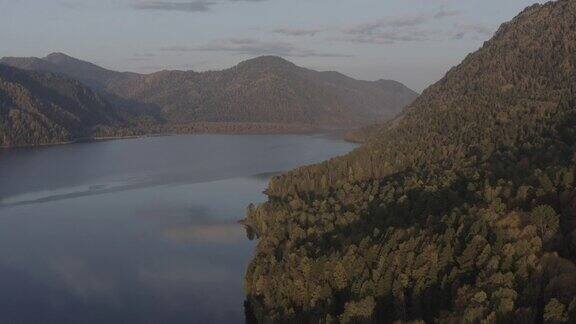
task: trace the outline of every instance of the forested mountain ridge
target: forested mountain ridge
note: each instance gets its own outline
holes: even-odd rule
[[[455,323],[552,323],[576,321],[576,197],[574,174],[576,155],[576,0],[560,0],[528,8],[510,22],[503,25],[491,40],[427,90],[397,119],[369,132],[370,138],[366,144],[350,154],[318,165],[302,168],[273,179],[268,187],[269,202],[250,207],[245,221],[249,235],[259,239],[254,260],[249,267],[246,279],[249,309],[260,322],[376,322],[415,321]]]
[[[224,123],[274,123],[284,125],[307,125],[313,128],[343,128],[361,125],[391,118],[416,98],[417,94],[398,82],[381,80],[373,82],[356,80],[335,72],[318,72],[300,67],[279,57],[265,56],[243,62],[230,69],[198,73],[193,71],[163,71],[149,74],[124,73],[107,70],[90,63],[81,61],[60,53],[55,53],[43,58],[3,58],[0,62],[21,68],[59,73],[81,81],[95,90],[103,93],[112,103],[134,112],[145,106],[147,113],[156,112],[158,117],[169,124],[183,124],[197,122]]]
[[[66,142],[100,133],[105,134],[111,127],[115,127],[124,123],[124,119],[106,100],[79,82],[48,73],[26,71],[0,64],[0,147],[6,147],[51,144]]]
[[[43,58],[27,57],[5,57],[0,59],[0,63],[27,70],[49,72],[62,75],[80,81],[95,90],[102,90],[106,89],[107,85],[117,80],[124,79],[137,76],[136,74],[124,72],[119,72],[108,70],[91,63],[73,58],[63,53],[52,53]]]

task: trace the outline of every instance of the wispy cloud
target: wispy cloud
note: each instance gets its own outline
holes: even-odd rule
[[[280,29],[276,29],[272,32],[279,34],[290,36],[314,36],[319,33],[324,31],[325,30],[319,28],[315,29],[311,28],[307,29],[308,28],[278,28]]]
[[[453,39],[462,39],[466,37],[466,36],[470,36],[475,39],[483,38],[494,35],[495,29],[480,23],[455,23],[454,26],[455,33],[453,35]]]
[[[402,42],[425,41],[430,39],[430,31],[426,31],[418,28],[420,26],[425,24],[434,17],[426,15],[418,15],[416,16],[397,17],[385,18],[372,22],[355,25],[345,29],[343,37],[337,39],[341,40],[358,43],[390,44],[391,43]]]
[[[336,37],[332,39],[337,40],[355,43],[386,44],[392,44],[400,42],[420,42],[432,40],[435,34],[434,32],[421,30],[415,31],[405,32],[397,30],[391,30],[387,31],[381,31],[377,33],[363,34],[348,34],[341,37]]]
[[[130,6],[134,9],[141,10],[170,11],[191,12],[206,12],[211,10],[214,5],[226,2],[263,2],[269,0],[205,0],[183,1],[166,1],[160,0],[156,1],[142,0],[131,2]]]
[[[165,1],[141,1],[132,3],[131,6],[132,8],[140,10],[150,10],[171,11],[194,12],[203,12],[211,10],[211,6],[215,4],[215,2],[202,0],[198,0],[194,1],[183,2]]]
[[[391,44],[403,42],[414,42],[437,41],[452,39],[461,39],[467,37],[474,39],[481,39],[491,35],[495,31],[491,28],[479,23],[454,23],[450,26],[445,24],[438,24],[433,22],[462,15],[462,11],[443,8],[435,13],[398,17],[390,17],[366,23],[355,25],[342,30],[342,35],[331,39],[356,43],[381,44]]]
[[[439,11],[433,16],[436,19],[442,19],[442,18],[458,16],[462,14],[462,12],[458,10],[454,10],[444,8]]]
[[[350,34],[363,34],[367,35],[371,34],[375,34],[379,32],[384,29],[394,28],[398,28],[413,27],[421,25],[425,23],[429,20],[429,17],[424,15],[417,16],[395,17],[390,18],[386,18],[371,22],[367,23],[360,24],[347,29],[346,32]]]
[[[331,53],[321,52],[313,50],[300,48],[290,43],[275,41],[265,41],[249,38],[232,38],[229,39],[217,41],[204,45],[195,47],[181,46],[173,46],[160,48],[164,51],[177,52],[193,52],[197,51],[214,52],[228,52],[238,54],[258,56],[263,55],[274,55],[288,57],[351,57],[351,55],[335,53]]]

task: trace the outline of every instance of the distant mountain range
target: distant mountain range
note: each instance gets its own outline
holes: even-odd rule
[[[299,67],[279,57],[265,56],[243,62],[232,68],[220,71],[199,72],[189,71],[165,71],[149,74],[111,71],[90,63],[76,59],[61,53],[54,53],[42,58],[7,57],[0,59],[1,64],[39,73],[51,73],[79,81],[100,95],[114,107],[115,114],[123,117],[125,122],[122,128],[125,132],[130,127],[134,133],[161,132],[192,132],[200,130],[215,131],[295,131],[350,128],[386,120],[394,116],[417,97],[416,93],[397,81],[381,80],[372,82],[356,80],[336,72],[319,72]]]

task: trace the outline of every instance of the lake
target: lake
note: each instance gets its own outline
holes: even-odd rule
[[[271,175],[303,165],[314,163],[349,152],[356,146],[329,135],[192,135],[188,136],[159,137],[0,151],[0,322],[31,323],[243,323],[243,280],[255,243],[248,240],[242,227],[238,223],[250,202],[263,202],[267,198],[262,194]]]

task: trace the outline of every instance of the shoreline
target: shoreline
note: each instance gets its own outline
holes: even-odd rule
[[[25,145],[9,146],[0,146],[0,150],[23,149],[30,149],[54,146],[60,146],[84,143],[90,143],[132,139],[136,139],[156,137],[165,137],[189,135],[302,135],[325,134],[338,134],[338,137],[344,141],[357,144],[359,143],[348,139],[346,135],[353,130],[347,129],[312,129],[304,131],[280,131],[264,130],[260,131],[235,131],[227,132],[209,131],[187,132],[172,132],[122,136],[110,136],[88,137],[77,138],[69,141]]]

